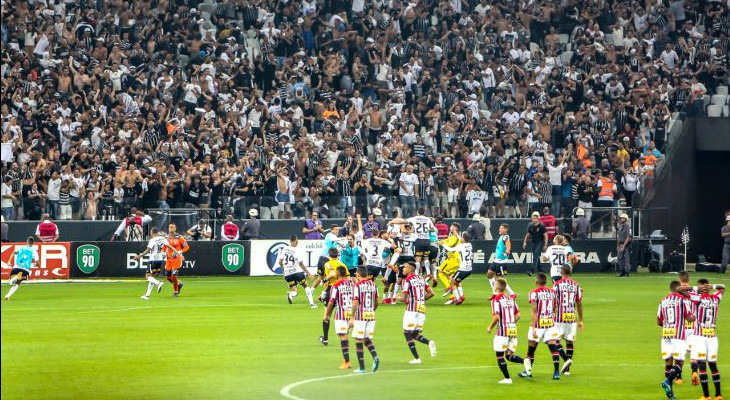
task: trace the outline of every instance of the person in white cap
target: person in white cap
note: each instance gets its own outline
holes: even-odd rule
[[[574,238],[579,239],[588,239],[590,234],[590,223],[589,219],[585,216],[585,210],[581,208],[577,208],[575,211],[575,217],[572,223],[572,234]]]
[[[723,239],[723,248],[721,266],[721,273],[725,273],[727,269],[727,266],[730,261],[730,213],[727,213],[725,220],[725,225],[721,229],[721,236]]]
[[[628,277],[630,273],[630,245],[632,237],[631,228],[628,222],[628,215],[622,212],[619,216],[619,224],[617,230],[617,245],[619,277]]]
[[[242,231],[242,236],[244,240],[259,239],[260,222],[258,219],[258,210],[255,208],[251,208],[248,212],[250,219],[245,222]]]

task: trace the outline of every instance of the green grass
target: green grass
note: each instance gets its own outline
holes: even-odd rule
[[[282,399],[281,388],[298,381],[328,377],[336,378],[309,382],[291,388],[292,397],[304,399],[400,399],[423,398],[466,399],[529,398],[616,399],[664,399],[659,384],[664,374],[659,352],[659,330],[655,322],[657,303],[665,293],[672,276],[636,275],[629,279],[616,279],[608,275],[579,275],[575,277],[585,289],[585,331],[579,333],[572,375],[557,382],[551,381],[551,364],[546,345],[539,346],[533,380],[523,381],[516,377],[522,366],[509,365],[515,385],[503,388],[495,383],[501,378],[492,349],[492,337],[485,334],[488,321],[488,285],[484,276],[472,276],[465,284],[466,303],[458,307],[442,306],[441,287],[429,306],[424,335],[438,343],[438,358],[429,357],[427,347],[419,345],[424,364],[409,366],[410,355],[401,331],[402,306],[382,306],[379,311],[375,341],[381,360],[381,371],[358,376],[336,369],[342,358],[336,338],[328,348],[318,343],[323,307],[311,311],[302,292],[293,306],[286,303],[283,278],[186,278],[182,297],[172,299],[169,285],[148,302],[138,299],[146,287],[146,282],[38,284],[22,286],[10,302],[2,303],[1,378],[1,399]],[[730,321],[722,311],[719,318],[720,368],[730,389],[730,351]],[[520,293],[519,305],[527,311],[526,294],[533,286],[531,277],[510,275],[511,286]],[[684,385],[676,389],[679,399],[697,399],[700,389],[690,386],[687,367]],[[519,354],[526,353],[527,320],[520,323]],[[729,284],[729,279],[711,274],[710,279]]]

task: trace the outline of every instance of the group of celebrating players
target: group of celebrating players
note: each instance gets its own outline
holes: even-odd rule
[[[665,380],[660,384],[668,399],[674,399],[673,384],[682,384],[682,370],[687,352],[689,351],[693,386],[701,385],[703,394],[700,400],[711,400],[707,369],[709,367],[715,390],[714,400],[722,400],[720,376],[717,366],[718,354],[718,340],[716,330],[716,323],[719,304],[725,291],[725,285],[711,285],[707,279],[698,279],[696,286],[690,286],[689,272],[684,271],[679,273],[678,279],[669,283],[670,293],[662,299],[658,307],[657,322],[662,329],[661,349],[662,357],[665,361]]]
[[[327,304],[323,317],[321,343],[328,346],[331,317],[334,312],[334,329],[340,340],[343,359],[339,369],[351,369],[348,334],[351,328],[355,340],[359,366],[355,373],[365,373],[364,346],[368,348],[373,358],[372,371],[377,371],[380,363],[373,341],[376,311],[379,304],[379,291],[375,283],[377,278],[382,275],[383,304],[405,303],[406,307],[403,317],[404,337],[413,357],[411,364],[422,364],[415,342],[428,345],[431,356],[436,357],[436,343],[422,335],[426,316],[426,301],[434,296],[433,288],[441,282],[446,289],[443,296],[448,298],[447,305],[460,305],[465,299],[462,283],[472,272],[474,252],[469,234],[461,231],[459,223],[446,227],[438,218],[436,224],[421,208],[414,217],[406,219],[396,218],[388,222],[386,230],[370,232],[370,237],[365,238],[360,217],[356,216],[358,229],[339,237],[340,226],[332,225],[324,240],[323,253],[318,261],[317,276],[310,287],[306,281],[313,276],[297,256],[298,239],[293,235],[289,245],[280,250],[277,261],[290,288],[286,297],[290,304],[297,295],[297,285],[303,286],[311,308],[317,308],[313,293],[320,284],[325,285],[318,299]],[[487,333],[495,331],[494,346],[498,365],[504,376],[501,384],[512,384],[505,360],[525,365],[520,377],[531,378],[537,343],[546,343],[552,355],[554,370],[553,380],[570,374],[577,330],[583,328],[582,288],[571,276],[576,257],[563,236],[558,235],[542,257],[550,263],[553,288],[547,287],[547,275],[537,274],[536,289],[530,292],[531,322],[528,338],[529,345],[526,357],[517,357],[517,325],[520,315],[517,298],[504,277],[511,250],[508,224],[501,224],[493,263],[489,267],[488,278],[494,293],[491,300],[493,318]]]

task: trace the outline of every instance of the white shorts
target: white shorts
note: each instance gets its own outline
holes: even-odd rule
[[[535,342],[541,342],[556,341],[560,339],[560,334],[556,326],[548,328],[536,328],[530,327],[528,331],[528,341]]]
[[[694,330],[692,329],[685,329],[685,333],[686,341],[688,348],[688,349],[686,350],[691,351],[692,347],[692,341],[691,339],[694,335]]]
[[[374,336],[375,325],[375,321],[361,321],[355,320],[353,327],[352,337],[356,339],[360,339],[373,338]]]
[[[513,353],[516,351],[518,344],[518,338],[511,338],[504,336],[495,336],[493,341],[494,351],[497,352],[506,352],[508,351]]]
[[[345,320],[335,320],[334,323],[335,332],[338,336],[339,335],[347,334],[349,329],[349,321]]]
[[[691,347],[690,356],[691,360],[714,362],[718,361],[718,341],[717,337],[707,337],[695,335],[691,337]]]
[[[684,361],[687,350],[687,342],[684,340],[669,338],[663,338],[661,341],[661,347],[662,359],[666,360],[671,358],[682,361]]]
[[[403,331],[413,331],[422,330],[426,318],[425,313],[416,312],[410,311],[405,311],[403,318]]]
[[[577,334],[577,323],[567,323],[561,322],[563,323],[556,323],[556,327],[558,331],[560,339],[563,339],[572,342],[576,340]]]

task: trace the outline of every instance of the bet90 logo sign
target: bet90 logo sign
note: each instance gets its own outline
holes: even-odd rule
[[[78,247],[76,253],[76,262],[77,266],[83,273],[88,274],[92,274],[98,268],[100,259],[100,251],[99,247],[92,245],[83,245]]]
[[[225,269],[230,272],[237,272],[243,266],[244,262],[244,247],[239,244],[228,244],[222,247],[221,254],[221,258],[222,264]]]

